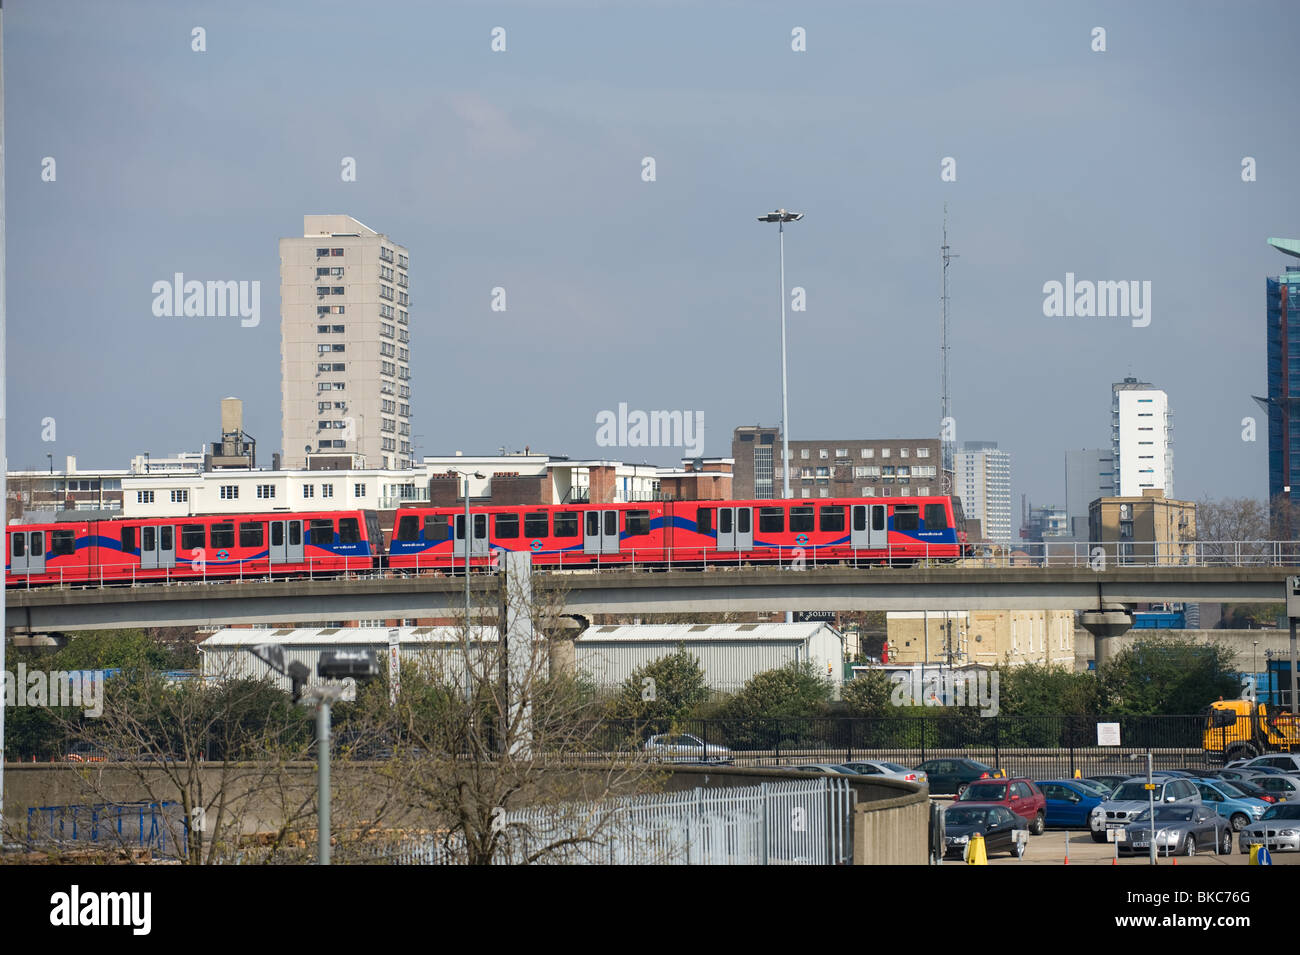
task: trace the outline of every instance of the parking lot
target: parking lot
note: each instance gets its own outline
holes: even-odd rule
[[[1067,853],[1070,865],[1112,865],[1115,855],[1114,844],[1093,842],[1090,832],[1082,830],[1058,830],[1050,829],[1040,836],[1030,836],[1023,858],[1019,859],[1001,851],[996,855],[988,858],[989,865],[1064,865]],[[1232,855],[1215,855],[1212,849],[1201,850],[1194,856],[1160,856],[1158,865],[1208,865],[1212,866],[1247,865],[1250,857],[1239,852],[1235,833]],[[1300,853],[1288,852],[1271,852],[1272,865],[1300,865]],[[1149,854],[1129,855],[1120,853],[1117,866],[1135,865],[1149,866]],[[961,858],[945,858],[945,865],[963,865]],[[935,799],[935,803],[945,808],[953,803],[951,799]]]

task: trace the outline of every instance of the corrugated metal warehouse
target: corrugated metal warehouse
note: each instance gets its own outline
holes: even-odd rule
[[[552,654],[555,666],[562,660],[591,678],[601,690],[617,688],[639,667],[675,652],[680,645],[700,661],[709,688],[734,691],[758,673],[807,659],[837,687],[842,682],[843,634],[825,622],[777,623],[646,625],[607,625],[588,628],[573,642],[574,654]],[[260,679],[270,675],[287,692],[290,684],[249,651],[260,644],[277,644],[284,648],[285,663],[302,662],[314,676],[320,652],[345,646],[374,649],[383,667],[387,652],[390,628],[350,628],[258,629],[222,629],[199,644],[204,677]],[[446,679],[459,685],[463,670],[459,630],[453,627],[396,628],[402,660],[439,668]],[[495,631],[488,629],[485,643],[495,644]]]
[[[827,623],[814,621],[799,623],[774,623],[647,625],[614,625],[589,627],[576,642],[576,669],[589,675],[600,688],[613,688],[624,682],[637,667],[674,653],[680,644],[700,661],[709,688],[734,691],[759,672],[782,667],[790,662],[811,660],[818,672],[827,676],[837,687],[842,681],[843,635]]]
[[[374,649],[382,672],[386,665],[390,628],[359,628],[248,629],[232,628],[219,630],[199,644],[203,677],[224,679],[262,679],[269,676],[287,693],[290,689],[290,682],[249,651],[255,646],[273,644],[283,647],[285,667],[294,661],[304,664],[316,681],[316,665],[322,651],[344,647]],[[463,662],[459,629],[452,627],[403,627],[398,629],[400,656],[403,662],[413,661],[427,667],[440,667],[444,678],[458,686],[463,686]],[[496,644],[496,630],[488,629],[485,643]]]

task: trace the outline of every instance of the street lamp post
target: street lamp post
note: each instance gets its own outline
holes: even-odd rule
[[[465,510],[463,530],[463,543],[465,563],[465,613],[466,619],[465,636],[465,695],[467,703],[472,700],[471,677],[471,669],[469,659],[469,648],[471,609],[470,574],[471,546],[472,535],[470,507],[470,476],[481,480],[486,476],[480,472],[472,472],[449,468],[447,473],[454,473],[465,478],[464,492]]]
[[[757,217],[759,222],[778,223],[780,253],[781,328],[782,406],[781,425],[782,443],[783,499],[792,497],[789,476],[790,464],[788,448],[788,410],[787,387],[786,324],[784,269],[784,223],[802,220],[804,213],[777,209],[771,213]]]
[[[1153,780],[1153,755],[1149,750],[1146,755],[1147,763],[1147,779],[1146,788],[1148,792],[1149,802],[1150,832],[1149,860],[1151,865],[1157,865],[1156,834],[1156,822],[1154,810],[1154,798],[1155,786]],[[1130,754],[1128,758],[1132,760],[1141,758],[1141,754]]]

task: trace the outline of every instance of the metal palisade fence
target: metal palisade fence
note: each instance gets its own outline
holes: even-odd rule
[[[498,817],[499,841],[495,864],[613,864],[620,865],[799,864],[830,865],[851,863],[854,793],[847,779],[823,778],[777,782],[748,787],[702,788],[676,793],[624,797],[595,802],[536,807],[504,812]],[[464,861],[463,844],[456,838],[429,836],[405,841],[356,860],[402,864],[457,864]]]
[[[1041,780],[1080,773],[1126,772],[1128,753],[1153,751],[1157,768],[1220,765],[1223,757],[1207,744],[1207,716],[1100,716],[1064,715],[983,717],[972,708],[933,707],[933,715],[869,717],[773,717],[634,721],[605,719],[591,735],[593,760],[605,760],[612,754],[638,749],[654,760],[671,763],[723,763],[738,766],[769,767],[884,759],[910,768],[937,758],[972,758],[1013,773]],[[1121,745],[1099,745],[1098,725],[1118,723]]]

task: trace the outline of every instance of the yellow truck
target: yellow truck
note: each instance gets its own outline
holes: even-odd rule
[[[1203,747],[1206,754],[1219,757],[1223,762],[1251,758],[1267,752],[1300,751],[1300,723],[1287,709],[1281,710],[1247,699],[1213,701],[1206,713]]]

